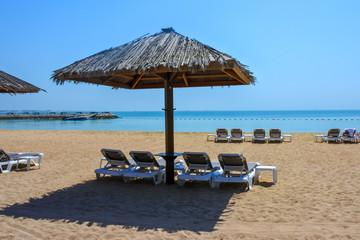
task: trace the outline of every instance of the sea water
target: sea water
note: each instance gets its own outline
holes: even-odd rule
[[[331,128],[356,128],[360,131],[360,110],[331,110],[317,111],[306,110],[302,111],[174,111],[174,128],[175,132],[214,132],[218,128],[240,128],[245,132],[251,132],[256,128],[263,128],[267,130],[273,128],[280,128],[284,132],[294,133],[297,132],[326,132]],[[51,120],[0,120],[0,129],[46,130],[89,130],[112,131],[165,131],[165,115],[163,111],[138,111],[136,112],[112,112],[120,118],[114,119],[106,119],[75,121]],[[6,114],[6,111],[2,111],[1,114]]]

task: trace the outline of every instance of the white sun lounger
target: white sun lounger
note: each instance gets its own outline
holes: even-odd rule
[[[216,135],[214,140],[215,142],[222,141],[228,141],[229,137],[227,129],[223,128],[220,128],[216,130]]]
[[[212,187],[217,189],[220,185],[220,183],[246,183],[249,190],[251,190],[255,181],[255,174],[256,176],[255,168],[261,164],[255,162],[251,162],[247,163],[246,158],[243,154],[219,154],[218,159],[222,168],[223,172],[222,174],[213,177],[212,182]]]
[[[179,186],[183,186],[187,180],[200,181],[207,181],[211,186],[211,180],[214,175],[219,174],[221,173],[219,168],[214,168],[211,163],[209,156],[206,153],[202,152],[184,152],[183,157],[187,166],[187,171],[184,173],[178,175],[177,178],[177,183]]]
[[[267,136],[264,129],[254,129],[253,134],[252,140],[253,144],[255,142],[261,141],[266,143],[267,141]]]
[[[100,177],[105,177],[106,175],[115,176],[123,176],[124,173],[130,170],[132,166],[131,165],[123,152],[119,150],[110,149],[106,149],[104,148],[100,150],[104,157],[100,161],[100,168],[94,170],[97,179],[100,179]],[[106,165],[103,168],[102,165],[101,167],[103,159],[107,161]]]
[[[270,141],[281,142],[282,144],[283,140],[283,136],[281,132],[281,129],[270,129],[269,132],[268,143],[272,142]]]
[[[245,141],[245,137],[242,132],[242,129],[231,129],[231,133],[229,137],[229,142],[238,141],[244,142]]]
[[[0,148],[0,170],[2,173],[6,173],[10,172],[13,166],[17,164],[17,161],[14,160]]]
[[[151,152],[145,151],[131,151],[129,154],[135,162],[136,166],[123,174],[124,182],[128,182],[133,180],[137,178],[148,178],[153,179],[155,185],[159,184],[160,183],[164,180],[165,176],[165,171],[164,166],[159,165],[159,164]]]
[[[40,168],[40,166],[42,162],[43,153],[6,153],[1,147],[0,150],[0,170],[2,173],[6,173],[10,172],[13,166],[16,165],[18,170],[18,165],[21,164],[27,164],[27,169],[29,172],[31,164],[32,165],[37,166]]]
[[[328,143],[330,142],[328,141],[333,141],[339,143],[343,142],[342,141],[340,134],[340,129],[329,129],[327,136],[324,137],[325,141]]]
[[[342,137],[342,142],[351,142],[358,143],[359,141],[360,140],[356,137],[355,133],[356,135],[356,129],[354,128],[346,128],[342,134],[341,139]]]

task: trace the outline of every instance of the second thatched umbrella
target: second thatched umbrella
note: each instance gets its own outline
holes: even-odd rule
[[[166,162],[166,175],[167,183],[174,183],[174,179],[173,162],[176,157],[174,150],[173,103],[173,87],[196,87],[242,85],[248,85],[255,82],[255,79],[250,71],[246,67],[230,56],[214,49],[197,41],[176,33],[172,28],[164,28],[161,32],[144,38],[140,38],[134,41],[121,46],[103,51],[55,71],[52,77],[57,84],[62,84],[67,81],[72,81],[76,83],[83,82],[93,84],[110,86],[114,88],[139,89],[165,88],[165,128],[165,140],[166,152],[164,155]]]
[[[46,91],[31,84],[18,78],[4,72],[0,70],[0,93],[18,94],[29,93],[36,93],[40,91]]]

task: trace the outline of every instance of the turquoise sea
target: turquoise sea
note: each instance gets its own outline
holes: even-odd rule
[[[252,132],[254,128],[263,128],[267,130],[271,128],[281,128],[283,132],[327,132],[329,128],[356,128],[360,131],[360,110],[330,110],[318,111],[305,110],[301,111],[174,111],[174,127],[176,132],[213,132],[218,128],[241,128],[245,132]],[[91,130],[114,131],[164,131],[165,120],[163,111],[138,111],[136,112],[111,112],[120,117],[118,119],[98,120],[73,121],[53,120],[0,120],[0,129],[48,130]],[[6,114],[8,111],[1,111],[0,114]]]

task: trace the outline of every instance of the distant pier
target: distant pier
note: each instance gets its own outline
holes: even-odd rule
[[[120,118],[114,114],[109,112],[95,113],[69,113],[65,112],[59,113],[55,113],[49,112],[51,113],[14,113],[0,114],[0,120],[13,120],[17,119],[21,120],[22,119],[24,120],[28,119],[49,120],[62,120],[65,118],[75,116],[73,115],[87,117],[95,119],[111,119]]]

